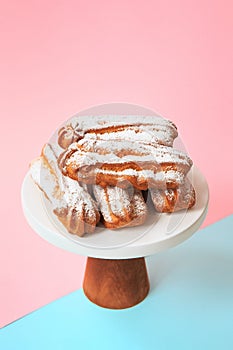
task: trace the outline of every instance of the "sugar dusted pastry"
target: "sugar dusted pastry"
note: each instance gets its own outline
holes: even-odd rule
[[[158,144],[172,146],[174,140],[178,135],[176,126],[170,121],[157,116],[150,116],[128,115],[127,116],[121,115],[106,115],[104,116],[85,116],[75,117],[58,131],[58,144],[65,149],[74,142],[78,141],[84,137],[105,140],[109,140],[109,136],[113,140],[127,140],[131,139],[152,144]]]
[[[148,213],[148,209],[141,191],[135,189],[134,194],[131,200],[132,212],[132,220],[129,224],[130,227],[142,225],[145,221],[147,217]]]
[[[192,185],[187,178],[184,184],[174,189],[150,189],[151,198],[155,208],[157,212],[170,213],[184,209],[188,209],[194,206],[195,202],[195,191]]]
[[[85,233],[93,233],[100,218],[97,206],[92,197],[80,186],[78,182],[63,176],[58,167],[56,155],[53,148],[50,144],[46,144],[42,151],[42,155],[31,163],[31,175],[34,181],[43,192],[51,203],[54,212],[58,218],[70,233],[81,236]]]
[[[86,116],[74,117],[58,131],[57,138],[52,145],[48,144],[43,148],[41,156],[31,163],[31,174],[33,179],[51,203],[53,211],[58,218],[70,233],[82,236],[86,233],[94,232],[96,226],[101,219],[106,228],[113,229],[132,226],[142,225],[146,220],[148,212],[147,204],[144,199],[142,193],[149,192],[156,212],[168,213],[191,208],[195,203],[195,191],[187,176],[192,166],[192,160],[183,152],[174,148],[173,143],[178,134],[176,126],[170,121],[157,116],[119,115],[105,115],[103,116]]]
[[[149,187],[155,188],[162,188],[166,185],[169,188],[175,188],[183,183],[186,175],[192,165],[192,161],[186,154],[171,147],[163,146],[159,145],[155,146],[147,145],[138,142],[118,140],[112,141],[92,140],[84,138],[78,142],[71,144],[67,150],[62,153],[59,159],[59,165],[64,175],[81,182],[89,184],[96,184],[103,187],[110,186],[116,186],[126,188],[130,184],[140,190],[145,190]]]
[[[145,221],[147,214],[147,207],[140,191],[136,190],[132,187],[128,189],[123,189],[116,186],[108,186],[104,188],[98,185],[93,185],[93,192],[100,209],[103,218],[103,222],[106,227],[112,229],[128,226],[136,226],[141,224]]]
[[[84,132],[79,127],[79,123],[75,120],[74,120],[60,129],[59,128],[58,135],[58,143],[63,149],[67,149],[73,142],[75,142],[80,139],[84,136]]]

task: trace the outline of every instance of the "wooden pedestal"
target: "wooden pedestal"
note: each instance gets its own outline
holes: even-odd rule
[[[105,308],[116,309],[122,309],[131,307],[141,302],[147,295],[149,291],[149,283],[146,266],[144,258],[122,259],[108,259],[92,258],[88,257],[87,259],[86,268],[83,285],[85,295],[94,303]]]

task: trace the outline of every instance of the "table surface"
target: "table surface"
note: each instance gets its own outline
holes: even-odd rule
[[[201,225],[205,217],[208,204],[208,186],[204,177],[198,169],[194,166],[189,175],[196,192],[196,204],[191,210],[168,214],[156,214],[153,208],[151,207],[152,214],[149,216],[144,225],[136,227],[117,230],[109,230],[105,228],[97,228],[96,233],[87,235],[80,237],[69,234],[53,214],[43,195],[31,179],[29,172],[25,178],[22,187],[22,203],[25,215],[29,223],[35,231],[46,240],[55,245],[61,248],[81,255],[99,258],[118,259],[148,256],[176,245],[190,237]]]
[[[146,258],[151,284],[151,289],[149,295],[143,302],[132,308],[123,310],[111,310],[101,308],[91,303],[84,295],[82,290],[76,291],[24,317],[0,330],[0,348],[4,350],[35,350],[39,349],[74,350],[80,349],[85,350],[133,349],[182,350],[221,350],[233,350],[233,215],[232,215],[198,232],[190,239],[178,246],[150,257]]]

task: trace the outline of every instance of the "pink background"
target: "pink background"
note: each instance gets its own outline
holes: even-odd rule
[[[163,1],[76,1],[27,1],[6,1],[1,9],[0,16],[1,53],[0,57],[1,141],[1,211],[2,223],[0,249],[0,327],[49,302],[80,287],[85,265],[85,258],[60,250],[45,242],[32,231],[23,216],[20,201],[20,188],[30,160],[39,155],[42,146],[61,123],[77,112],[97,104],[113,102],[127,102],[143,105],[174,121],[178,126],[181,137],[191,157],[205,175],[209,183],[211,197],[209,211],[205,224],[210,224],[232,213],[233,202],[232,169],[232,134],[233,48],[232,1]]]

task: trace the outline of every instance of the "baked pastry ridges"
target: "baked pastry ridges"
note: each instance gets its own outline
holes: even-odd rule
[[[93,185],[93,192],[96,200],[100,208],[103,218],[104,225],[108,228],[112,229],[117,228],[129,226],[134,226],[141,225],[146,220],[147,212],[147,207],[145,203],[141,192],[133,188],[133,187],[125,189],[115,186],[116,187],[108,186],[104,188],[98,185]]]
[[[137,142],[118,140],[113,141],[91,140],[87,140],[84,138],[78,142],[71,144],[67,150],[63,152],[59,158],[59,164],[64,174],[72,178],[82,182],[92,184],[96,183],[102,186],[112,186],[127,187],[127,182],[131,184],[138,189],[144,190],[150,187],[156,187],[163,188],[165,185],[171,188],[176,187],[183,183],[186,175],[192,165],[191,159],[184,153],[173,148],[159,145],[155,147]]]
[[[162,190],[158,189],[151,189],[149,190],[151,197],[152,201],[157,212],[166,213],[171,213],[179,210],[188,209],[192,207],[195,203],[196,198],[195,191],[190,181],[186,178],[184,183],[180,186],[174,189],[167,189]]]
[[[131,161],[140,162],[155,162],[159,164],[166,163],[180,163],[186,165],[190,168],[192,164],[192,161],[187,154],[179,150],[173,149],[175,148],[159,145],[153,146],[139,142],[121,140],[109,141],[86,139],[85,138],[76,143],[71,144],[67,150],[62,154],[64,155],[69,154],[68,158],[72,158],[71,162],[75,162],[75,157],[79,158],[83,153],[86,158],[85,164],[106,163],[123,163]]]
[[[43,148],[41,157],[39,157],[31,163],[31,175],[34,181],[44,193],[51,203],[54,212],[58,218],[68,230],[71,233],[81,236],[85,233],[93,233],[100,218],[97,206],[93,199],[82,187],[78,182],[62,175],[60,169],[58,168],[56,155],[51,144],[46,144]]]
[[[93,233],[100,218],[106,227],[112,229],[140,225],[146,220],[148,208],[143,198],[141,190],[149,190],[152,201],[157,212],[173,212],[179,210],[191,208],[195,203],[195,191],[186,177],[192,165],[192,161],[185,153],[173,148],[173,141],[178,135],[176,126],[172,122],[156,116],[129,116],[109,115],[107,116],[85,116],[74,118],[58,131],[58,137],[52,145],[48,144],[43,148],[41,157],[37,158],[31,165],[31,172],[32,178],[52,204],[52,209],[62,223],[70,233],[81,236],[85,233]]]
[[[112,139],[124,139],[124,140],[133,138],[134,140],[147,142],[150,140],[151,144],[160,144],[170,146],[172,146],[174,140],[178,135],[176,127],[173,122],[157,116],[148,116],[130,115],[126,116],[120,115],[109,115],[105,116],[82,116],[74,118],[58,131],[58,144],[65,149],[72,143],[81,139],[85,136],[91,138],[95,138],[104,140],[107,139],[110,133]]]

